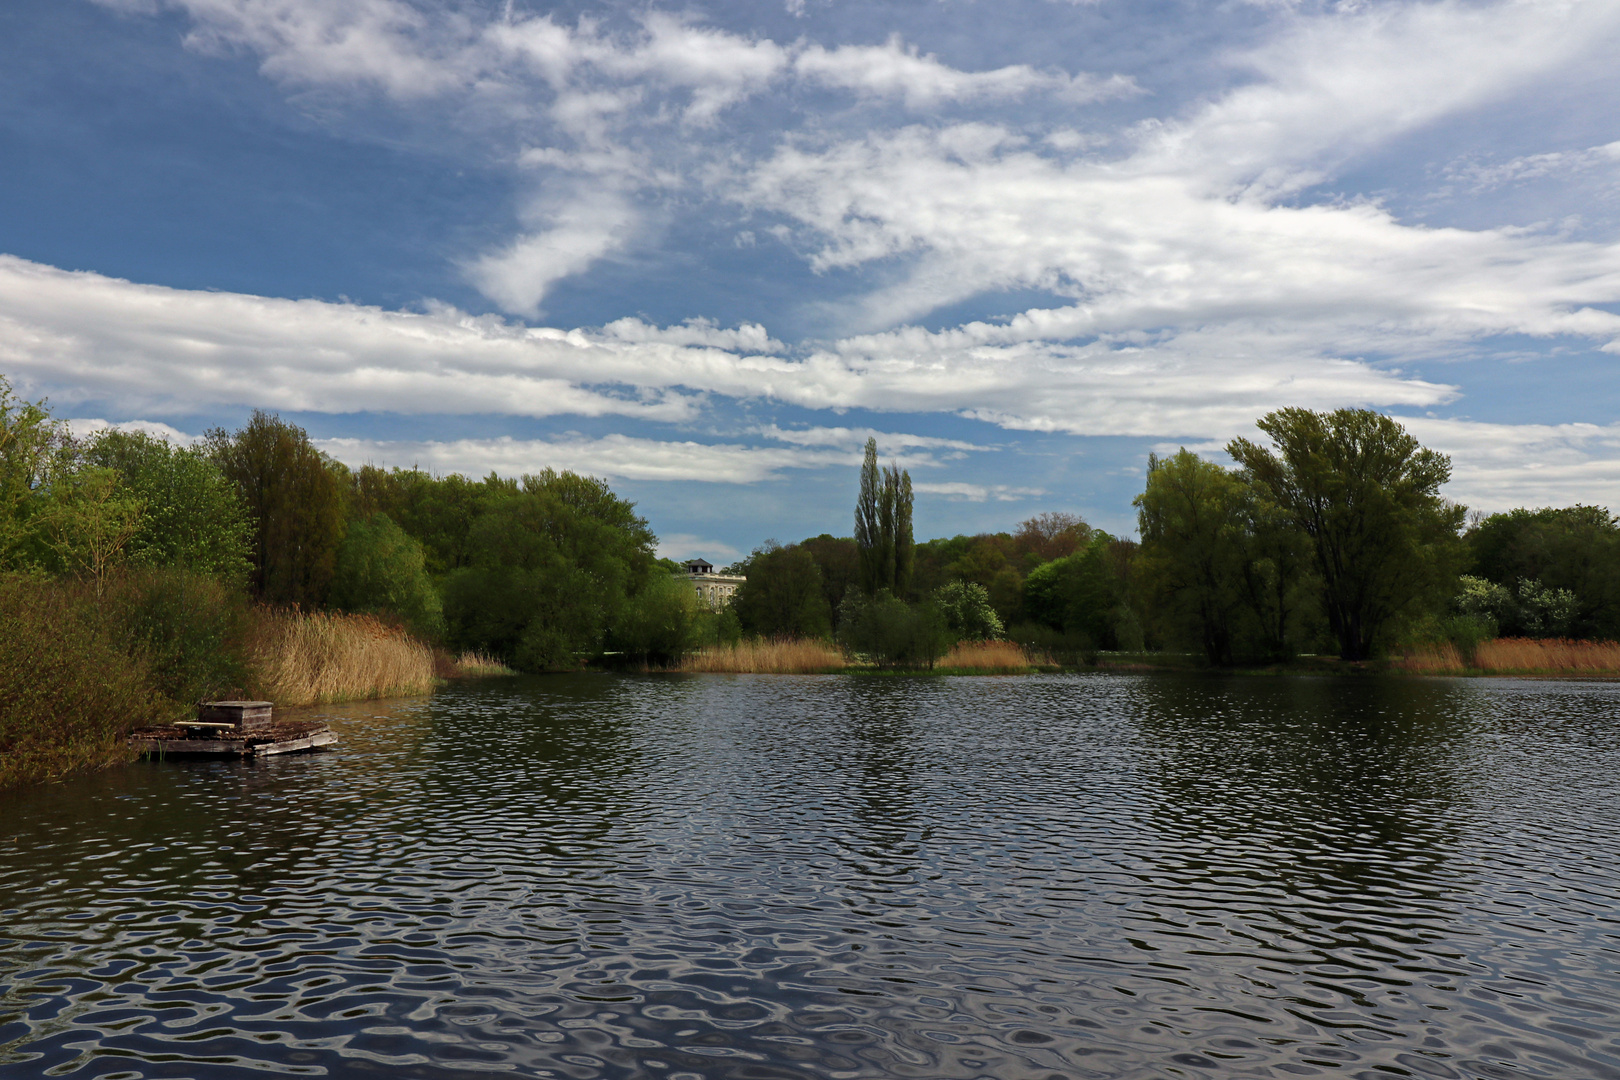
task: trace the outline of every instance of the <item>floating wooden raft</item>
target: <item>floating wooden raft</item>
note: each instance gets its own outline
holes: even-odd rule
[[[336,737],[325,724],[317,721],[275,722],[270,702],[240,701],[221,701],[201,704],[197,722],[138,729],[130,736],[131,744],[148,756],[199,755],[248,757],[314,750],[335,742]]]

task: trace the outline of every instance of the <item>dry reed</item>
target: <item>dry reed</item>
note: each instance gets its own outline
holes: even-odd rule
[[[1037,666],[1049,666],[1051,662],[1049,658],[1032,654],[1018,643],[1004,640],[960,641],[938,662],[941,668],[987,672],[1026,672]]]
[[[1620,643],[1561,639],[1498,638],[1479,644],[1467,662],[1451,643],[1427,646],[1398,660],[1395,665],[1405,671],[1435,674],[1457,674],[1469,670],[1493,674],[1620,674]]]
[[[259,612],[249,653],[259,692],[279,706],[293,706],[429,693],[434,687],[434,663],[431,649],[402,630],[388,626],[371,616],[267,610]]]
[[[687,655],[676,669],[684,672],[798,674],[835,672],[845,670],[850,664],[842,652],[829,643],[814,639],[787,639],[783,640],[748,640]]]
[[[465,651],[450,661],[448,677],[512,676],[518,673],[496,658],[473,651]]]

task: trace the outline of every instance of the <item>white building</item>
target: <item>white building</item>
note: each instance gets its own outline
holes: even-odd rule
[[[717,611],[731,602],[737,589],[747,578],[740,576],[717,574],[713,565],[702,559],[692,559],[685,562],[686,572],[683,576],[695,587],[698,597],[712,610]]]

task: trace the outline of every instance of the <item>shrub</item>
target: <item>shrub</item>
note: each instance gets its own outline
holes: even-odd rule
[[[870,598],[852,588],[841,605],[839,621],[841,643],[854,652],[868,657],[881,666],[901,666],[932,667],[951,645],[951,635],[940,607],[931,601],[909,606],[885,590]]]
[[[177,568],[136,570],[124,576],[110,588],[101,612],[109,629],[115,630],[126,649],[143,658],[153,687],[184,711],[202,700],[233,697],[251,680],[245,655],[248,611],[245,597],[208,575]]]
[[[0,579],[0,752],[0,786],[57,778],[74,771],[105,766],[129,758],[125,737],[132,728],[174,719],[172,705],[153,689],[148,668],[141,658],[131,656],[104,623],[87,588],[28,578]]]
[[[636,660],[664,664],[678,662],[693,644],[697,625],[699,601],[694,589],[684,581],[656,570],[639,592],[628,601],[618,623],[610,637],[615,648]]]

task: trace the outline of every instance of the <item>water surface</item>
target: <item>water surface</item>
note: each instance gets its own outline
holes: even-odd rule
[[[1609,683],[1096,676],[1014,678],[572,677],[486,681],[420,699],[329,709],[343,742],[335,753],[251,762],[147,762],[69,783],[0,794],[0,1073],[7,1077],[606,1077],[713,1078],[1620,1077],[1620,687]]]

